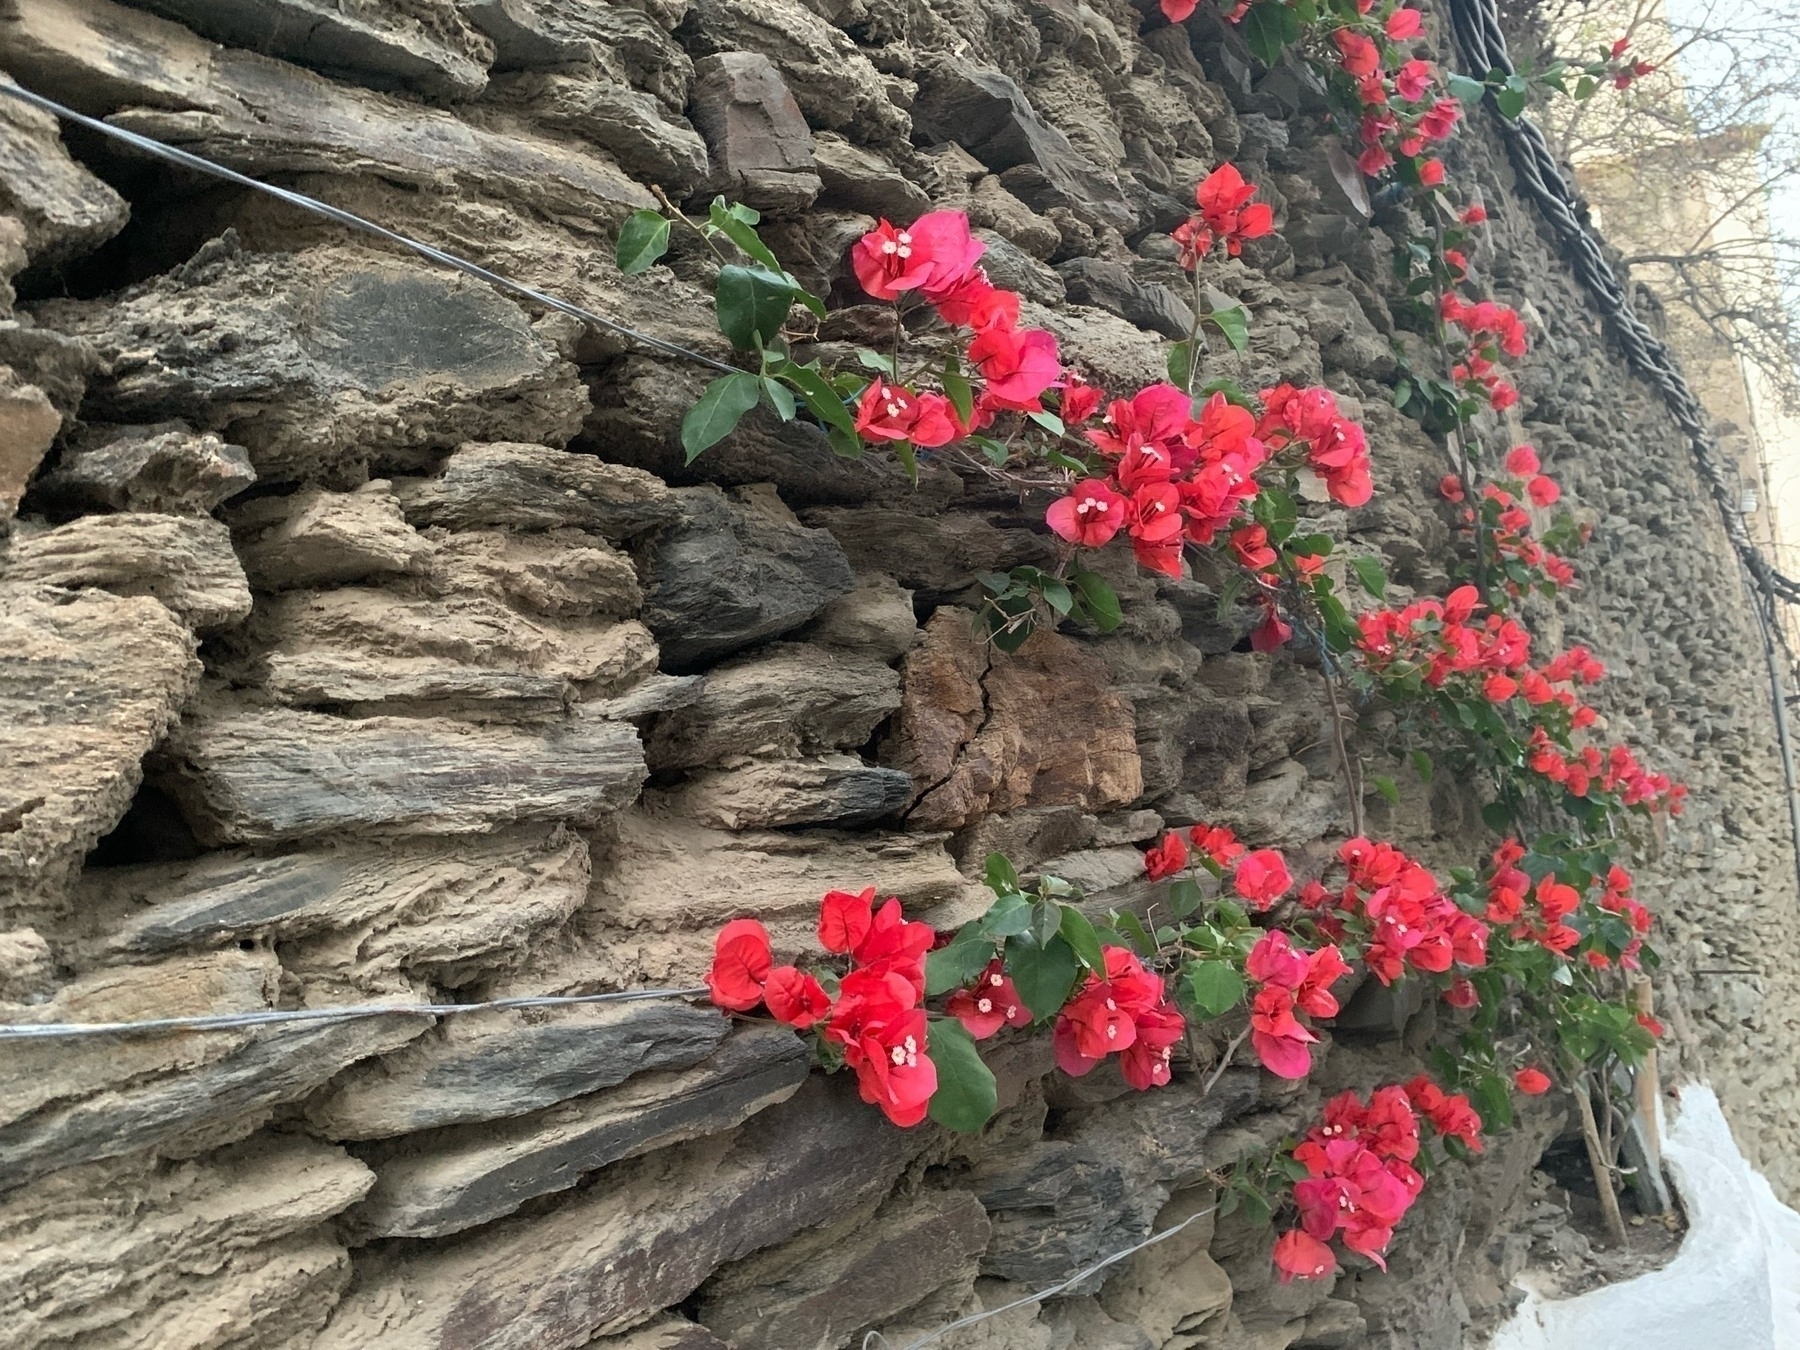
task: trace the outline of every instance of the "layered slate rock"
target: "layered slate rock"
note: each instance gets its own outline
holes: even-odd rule
[[[644,620],[662,645],[664,669],[681,672],[796,628],[818,614],[830,600],[853,589],[854,579],[842,548],[827,531],[802,527],[771,489],[740,489],[728,496],[715,488],[679,489],[681,519],[656,537],[646,557]]]
[[[855,652],[823,650],[809,645],[784,643],[711,669],[703,677],[698,695],[687,705],[654,722],[647,736],[647,759],[656,768],[688,768],[756,752],[794,755],[804,751],[844,749],[865,743],[879,723],[900,706],[900,679],[882,660]]]
[[[990,813],[1025,806],[1076,805],[1093,812],[1131,804],[1143,791],[1132,707],[1112,687],[1104,664],[1068,638],[1048,630],[1033,635],[1016,654],[993,653],[974,632],[968,612],[945,607],[926,626],[924,640],[904,660],[902,707],[882,748],[882,760],[911,774],[917,794],[907,822],[921,828],[961,828]]]
[[[633,801],[646,772],[635,728],[577,712],[564,720],[528,728],[481,727],[435,718],[374,717],[352,720],[314,713],[216,704],[179,731],[169,745],[167,781],[201,839],[215,843],[266,842],[349,830],[441,834],[484,831],[515,821],[564,819],[589,824]]]
[[[193,862],[87,870],[79,882],[76,910],[84,916],[82,943],[114,960],[257,941],[280,941],[290,966],[367,978],[398,969],[454,983],[464,969],[501,970],[527,958],[533,939],[568,918],[585,900],[589,877],[588,849],[581,837],[556,826],[507,830],[490,837],[335,845],[265,856],[239,851],[210,854]]]
[[[912,801],[912,780],[902,771],[867,764],[852,755],[828,755],[814,758],[755,762],[694,775],[671,799],[680,811],[703,824],[730,829],[831,824],[841,826],[865,824],[896,814]]]
[[[11,519],[33,476],[52,444],[62,424],[62,417],[41,389],[23,379],[9,366],[0,366],[0,523]]]
[[[426,532],[433,546],[425,585],[434,595],[486,596],[521,611],[553,618],[634,615],[643,599],[631,558],[596,536],[571,528],[522,535],[500,530],[449,531],[434,527]]]
[[[674,1000],[660,999],[572,1007],[534,1013],[500,1012],[449,1020],[441,1029],[394,1056],[346,1075],[329,1093],[309,1105],[308,1116],[319,1130],[336,1139],[376,1139],[444,1126],[511,1117],[618,1084],[637,1072],[693,1065],[708,1056],[727,1035],[731,1024],[717,1009],[696,1007]]]
[[[129,206],[111,187],[75,162],[64,148],[56,118],[13,97],[0,97],[0,213],[16,217],[24,226],[24,248],[34,265],[48,266],[87,253],[117,234],[129,217]]]
[[[472,98],[483,90],[493,45],[463,21],[453,0],[410,0],[404,5],[348,5],[319,0],[150,0],[148,6],[216,41],[273,56],[381,89],[401,85],[444,98]]]
[[[58,908],[67,879],[84,855],[124,814],[141,779],[141,759],[164,735],[200,678],[191,633],[159,601],[88,591],[73,595],[53,587],[0,583],[0,823],[0,915],[18,915],[35,902]]]
[[[526,532],[575,526],[615,541],[626,540],[675,521],[680,513],[675,495],[656,477],[639,469],[608,463],[595,457],[516,442],[464,443],[444,463],[442,473],[434,479],[404,480],[396,484],[407,518],[415,524],[464,529],[497,527]]]
[[[302,1098],[358,1059],[396,1048],[424,1030],[426,1018],[385,1016],[340,1022],[294,1023],[123,1042],[97,1038],[69,1042],[47,1041],[16,1046],[8,1051],[5,1123],[0,1125],[0,1189],[24,1184],[45,1173],[195,1134],[216,1144],[247,1135],[263,1122],[270,1107]],[[107,970],[76,980],[48,1004],[8,1011],[10,1021],[123,1021],[157,1017],[253,1011],[268,1007],[278,989],[279,969],[270,954],[230,952],[195,958],[178,958],[154,965]]]
[[[1007,74],[948,62],[931,70],[922,81],[912,112],[916,130],[933,141],[955,141],[997,173],[1008,190],[1038,211],[1063,206],[1096,223],[1129,229],[1137,224],[1137,213],[1125,200],[1116,177],[1094,165],[1071,144],[1067,135],[1041,118],[1022,89]]]
[[[1124,264],[1096,258],[1076,258],[1063,263],[1058,270],[1065,283],[1067,298],[1074,303],[1100,307],[1135,325],[1176,341],[1186,340],[1193,330],[1194,314],[1187,301],[1162,283],[1140,281]]]
[[[968,591],[977,572],[1006,571],[1021,565],[1054,567],[1054,550],[1044,536],[1016,526],[997,525],[975,513],[960,513],[923,517],[901,509],[822,507],[803,512],[805,523],[831,531],[859,573],[881,572],[889,574],[923,601],[939,603]]]
[[[692,116],[711,153],[711,171],[706,187],[761,210],[794,211],[809,205],[821,189],[809,126],[776,67],[761,53],[737,51],[709,55],[696,63]]]
[[[81,518],[49,530],[18,531],[0,551],[0,578],[12,583],[53,585],[69,589],[100,588],[122,596],[154,596],[194,630],[203,631],[233,625],[249,615],[251,594],[225,525],[209,518],[132,512]]]
[[[63,450],[56,464],[34,488],[47,501],[60,506],[202,516],[254,483],[257,476],[246,451],[211,433],[197,434],[178,422],[152,426],[99,428]]]
[[[382,484],[370,484],[350,494],[307,487],[284,498],[261,498],[231,516],[240,556],[249,579],[259,590],[274,590],[308,586],[333,585],[422,570],[433,549],[407,523],[395,498]]]
[[[532,125],[555,127],[607,148],[625,169],[642,180],[656,183],[678,201],[693,195],[709,177],[708,143],[667,101],[596,70],[578,77],[546,71],[530,71],[498,76],[485,98],[487,103],[515,107]],[[632,12],[614,9],[613,14],[624,15]]]
[[[722,1132],[792,1094],[808,1076],[809,1058],[803,1042],[783,1027],[748,1027],[728,1038],[708,1059],[686,1070],[641,1073],[612,1089],[572,1099],[552,1109],[480,1127],[425,1132],[363,1154],[379,1173],[376,1185],[348,1221],[368,1236],[432,1237],[460,1231],[511,1213],[529,1199],[567,1189],[602,1166],[691,1139]]]
[[[36,0],[0,25],[0,62],[27,85],[54,89],[89,111],[110,114],[129,129],[175,143],[257,177],[280,171],[367,174],[429,190],[449,185],[486,192],[543,210],[621,215],[655,200],[600,152],[539,136],[526,127],[480,127],[408,100],[344,86],[284,62],[233,47],[217,47],[177,24],[103,0]]]
[[[112,374],[93,383],[85,414],[128,423],[177,418],[245,446],[263,478],[360,481],[372,456],[410,465],[465,441],[511,434],[561,442],[578,429],[588,401],[574,370],[532,327],[519,307],[480,282],[335,245],[298,254],[243,254],[229,237],[181,270],[135,286],[106,301],[56,301],[40,311],[46,321],[88,337],[111,365]]]
[[[624,1330],[686,1297],[720,1266],[805,1228],[828,1221],[884,1195],[924,1141],[920,1134],[896,1131],[860,1102],[847,1081],[814,1078],[788,1101],[757,1114],[735,1131],[621,1163],[564,1203],[528,1219],[503,1220],[415,1254],[376,1249],[316,1344],[316,1350],[358,1350],[377,1342],[386,1350],[438,1350],[445,1345],[480,1345],[489,1350],[575,1350],[599,1335]]]
[[[303,1344],[322,1324],[350,1277],[349,1255],[320,1225],[364,1195],[374,1178],[364,1165],[335,1148],[292,1135],[278,1135],[215,1154],[204,1162],[167,1167],[145,1158],[76,1167],[0,1198],[0,1265],[9,1273],[0,1308],[12,1345],[110,1347],[128,1344],[289,1346]]]
[[[733,1265],[703,1287],[696,1308],[704,1325],[742,1348],[855,1344],[863,1333],[950,1289],[962,1295],[971,1287],[989,1235],[988,1217],[980,1202],[968,1191],[930,1191],[889,1201],[874,1212],[802,1236]]]

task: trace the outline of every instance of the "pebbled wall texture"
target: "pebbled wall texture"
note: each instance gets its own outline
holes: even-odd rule
[[[1215,819],[1321,867],[1349,822],[1306,660],[1251,654],[1208,579],[1153,580],[1111,561],[1128,619],[1116,634],[1041,634],[1007,657],[972,636],[973,574],[1051,558],[1042,505],[928,462],[915,489],[889,462],[837,460],[813,428],[755,420],[688,469],[675,433],[706,376],[241,190],[157,166],[0,99],[0,519],[0,953],[4,1021],[93,1020],[695,984],[721,921],[752,913],[796,951],[826,888],[876,886],[943,928],[979,912],[987,851],[1083,884],[1096,910],[1142,900],[1140,850],[1166,824]],[[157,1039],[0,1045],[0,1346],[31,1350],[835,1350],[878,1328],[895,1348],[958,1315],[1004,1304],[1211,1203],[1210,1172],[1298,1127],[1327,1092],[1410,1076],[1431,1035],[1430,1014],[1347,1017],[1303,1090],[1240,1067],[1201,1087],[1230,1027],[1205,1029],[1169,1090],[1133,1094],[1108,1070],[1076,1083],[1053,1075],[1045,1037],[996,1043],[1003,1111],[979,1138],[888,1127],[841,1079],[809,1074],[796,1038],[675,1002],[266,1028]],[[866,325],[842,259],[873,218],[958,206],[981,228],[991,272],[1101,385],[1148,383],[1190,318],[1167,234],[1203,173],[1232,157],[1276,205],[1281,230],[1205,278],[1253,314],[1250,354],[1213,353],[1210,375],[1329,383],[1370,428],[1378,497],[1322,523],[1387,564],[1398,591],[1442,591],[1451,547],[1437,448],[1392,407],[1391,255],[1401,222],[1362,219],[1332,175],[1315,95],[1297,68],[1257,71],[1230,32],[1117,0],[264,0],[0,0],[0,70],[80,109],[339,203],[600,312],[718,356],[704,259],[683,248],[641,278],[617,274],[611,236],[629,209],[724,191],[764,209],[770,242],[835,308],[821,344],[846,359]],[[1800,904],[1759,637],[1718,526],[1660,405],[1611,350],[1476,115],[1453,149],[1452,174],[1483,186],[1493,221],[1476,266],[1534,327],[1515,423],[1596,528],[1577,593],[1537,629],[1603,656],[1610,728],[1693,789],[1689,813],[1643,841],[1680,1071],[1711,1076],[1746,1148],[1789,1202],[1800,1197]],[[1564,1114],[1546,1100],[1481,1158],[1437,1173],[1380,1271],[1279,1287],[1263,1229],[1208,1218],[1076,1289],[936,1342],[965,1350],[1460,1346],[1506,1304],[1505,1283],[1554,1224],[1527,1181]],[[1483,847],[1467,791],[1443,781],[1367,804],[1372,827],[1446,868]]]

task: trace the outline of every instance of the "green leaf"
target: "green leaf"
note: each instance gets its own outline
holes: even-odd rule
[[[792,392],[783,384],[771,377],[765,376],[761,380],[763,396],[782,423],[792,421],[796,412],[796,403]]]
[[[1067,616],[1071,611],[1075,602],[1074,595],[1065,583],[1055,578],[1044,578],[1040,588],[1044,599],[1051,609],[1060,616]]]
[[[1191,878],[1184,877],[1173,882],[1170,887],[1168,896],[1170,907],[1176,917],[1183,918],[1197,911],[1203,900],[1199,885]]]
[[[1428,784],[1432,781],[1433,769],[1433,762],[1429,753],[1422,749],[1416,749],[1411,752],[1410,756],[1413,769],[1423,783]]]
[[[867,368],[887,374],[891,378],[897,378],[891,357],[868,348],[860,348],[856,353],[860,364]]]
[[[893,442],[891,447],[893,452],[908,476],[912,486],[917,487],[919,478],[916,449],[909,441]]]
[[[855,436],[855,421],[841,398],[820,373],[810,367],[789,361],[781,365],[776,372],[779,377],[786,380],[796,388],[804,398],[809,411],[824,424]]]
[[[1279,61],[1286,47],[1300,36],[1300,18],[1280,0],[1263,0],[1247,12],[1242,22],[1242,31],[1253,55],[1265,66],[1272,67]]]
[[[828,429],[828,441],[834,454],[844,458],[855,460],[861,457],[865,448],[859,437],[853,432],[834,425]]]
[[[1066,429],[1062,419],[1054,413],[1044,410],[1028,413],[1029,420],[1041,426],[1055,435],[1060,436],[1064,434]]]
[[[941,381],[945,392],[962,424],[966,427],[972,419],[973,407],[973,390],[968,380],[958,371],[947,367],[942,374]]]
[[[718,378],[709,384],[698,401],[683,419],[680,433],[687,463],[691,463],[702,453],[730,433],[745,414],[757,405],[761,396],[761,384],[758,377],[740,371]]]
[[[1181,987],[1187,994],[1190,1005],[1204,1018],[1218,1017],[1237,1005],[1244,995],[1245,988],[1242,976],[1234,966],[1225,961],[1203,961],[1190,964]]]
[[[1578,101],[1585,101],[1592,97],[1598,86],[1595,80],[1588,76],[1583,76],[1578,80],[1573,96]]]
[[[997,1104],[996,1078],[982,1060],[968,1031],[955,1018],[932,1022],[928,1034],[928,1053],[936,1069],[937,1086],[930,1100],[928,1110],[933,1120],[949,1129],[967,1133],[978,1132],[993,1115]]]
[[[1067,941],[1083,965],[1105,977],[1106,965],[1099,938],[1092,924],[1077,908],[1063,904],[1060,932],[1063,939]]]
[[[987,855],[984,866],[984,880],[989,889],[999,896],[1017,893],[1022,889],[1015,867],[1003,853],[994,852]],[[1002,574],[992,574],[1001,581],[1003,585],[991,589],[1004,590],[1008,580]]]
[[[991,437],[976,435],[969,437],[970,442],[976,445],[987,459],[997,467],[1002,467],[1008,462],[1011,452],[1005,444]]]
[[[1044,947],[1051,943],[1061,930],[1062,919],[1061,908],[1055,901],[1046,898],[1038,900],[1033,907],[1028,935],[1037,946]]]
[[[1484,1131],[1504,1130],[1512,1125],[1513,1115],[1510,1098],[1503,1079],[1491,1074],[1483,1074],[1475,1084],[1469,1094],[1471,1103],[1482,1119]]]
[[[993,904],[979,922],[983,931],[996,938],[1005,938],[1025,933],[1030,927],[1032,912],[1032,903],[1024,896],[1016,892],[1004,895]]]
[[[1523,89],[1503,88],[1494,93],[1496,105],[1503,116],[1510,120],[1516,120],[1523,112],[1526,106],[1526,94]]]
[[[1080,969],[1080,964],[1072,948],[1060,936],[1053,938],[1046,948],[1031,943],[1028,937],[1022,935],[1008,939],[1006,946],[1007,967],[1026,1006],[1039,1021],[1051,1017],[1060,1010],[1066,1001]]]
[[[1234,351],[1242,353],[1247,350],[1249,342],[1248,315],[1242,305],[1211,311],[1205,318],[1220,330]]]
[[[787,284],[794,297],[822,319],[826,312],[822,301],[805,290],[781,264],[770,249],[763,243],[753,227],[761,218],[755,210],[740,203],[733,203],[727,208],[723,198],[716,198],[710,208],[709,221],[749,257]]]
[[[1247,1189],[1242,1192],[1241,1208],[1246,1222],[1254,1226],[1265,1226],[1271,1221],[1272,1211],[1267,1199],[1257,1191]]]
[[[1180,388],[1186,389],[1192,372],[1193,346],[1189,341],[1185,340],[1176,343],[1169,349],[1166,360],[1166,371],[1170,382]]]
[[[1122,611],[1117,595],[1099,574],[1084,570],[1075,572],[1068,580],[1080,594],[1088,615],[1100,632],[1111,632],[1122,623]]]
[[[751,350],[769,343],[778,335],[796,295],[795,289],[782,277],[761,267],[750,267],[728,264],[719,269],[715,300],[717,319],[721,331],[738,349]]]
[[[980,923],[970,923],[959,930],[950,943],[927,954],[926,965],[926,992],[928,996],[935,996],[966,986],[980,974],[992,960],[996,949],[995,938],[982,931]]]
[[[1222,393],[1227,401],[1251,411],[1257,411],[1256,405],[1249,393],[1233,380],[1221,378],[1207,382],[1195,393],[1195,402],[1200,403],[1211,398],[1216,393]]]
[[[1382,797],[1397,806],[1400,802],[1400,795],[1395,781],[1390,777],[1379,775],[1373,775],[1370,780]]]
[[[1465,103],[1472,104],[1479,101],[1486,92],[1487,86],[1484,82],[1461,74],[1452,72],[1446,75],[1451,94]]]
[[[1369,556],[1352,558],[1351,566],[1364,590],[1378,600],[1385,599],[1387,579],[1384,567],[1380,558]]]
[[[1131,943],[1140,956],[1148,957],[1154,953],[1157,945],[1136,915],[1127,911],[1113,915],[1113,923],[1116,930]]]
[[[615,254],[619,270],[627,276],[644,272],[666,253],[669,244],[671,221],[659,212],[650,210],[638,210],[629,215],[619,234]]]

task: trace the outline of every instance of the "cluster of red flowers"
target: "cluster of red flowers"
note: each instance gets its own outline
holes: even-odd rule
[[[877,910],[873,886],[858,895],[834,890],[822,899],[817,938],[826,951],[852,958],[834,1000],[817,978],[792,966],[773,967],[769,937],[761,922],[744,919],[728,922],[716,937],[714,962],[705,979],[715,1004],[730,1011],[748,1011],[761,1003],[779,1021],[803,1031],[821,1026],[824,1040],[839,1049],[846,1065],[855,1071],[863,1101],[877,1105],[895,1125],[908,1126],[923,1120],[937,1083],[936,1069],[928,1054],[924,959],[937,937],[929,924],[904,920],[898,899],[890,898]]]
[[[1659,68],[1654,64],[1642,61],[1627,61],[1623,59],[1630,46],[1630,37],[1622,37],[1614,42],[1610,48],[1605,66],[1611,73],[1612,85],[1619,90],[1624,90],[1637,79],[1655,72]]]
[[[1027,1027],[1034,1021],[1031,1011],[1024,1003],[1001,961],[996,958],[980,975],[972,988],[958,990],[950,996],[945,1005],[945,1012],[957,1018],[975,1040],[984,1040],[997,1033],[1002,1026]]]
[[[1257,189],[1243,178],[1236,166],[1226,162],[1196,185],[1195,200],[1199,209],[1171,233],[1180,248],[1180,264],[1191,271],[1212,249],[1215,242],[1223,242],[1228,256],[1239,257],[1244,241],[1265,237],[1273,231],[1272,207],[1251,201]]]
[[[1591,744],[1572,754],[1560,750],[1542,728],[1534,728],[1527,744],[1527,764],[1532,771],[1561,786],[1578,798],[1586,798],[1595,788],[1608,793],[1616,792],[1625,806],[1662,807],[1676,817],[1682,813],[1687,787],[1672,781],[1666,774],[1649,772],[1629,748],[1618,744],[1603,752]]]
[[[1564,958],[1584,943],[1583,930],[1564,922],[1582,905],[1582,893],[1548,874],[1533,885],[1528,874],[1516,865],[1526,854],[1520,841],[1509,838],[1496,848],[1486,885],[1488,896],[1486,916],[1490,922],[1507,928],[1512,939],[1534,942]],[[1596,903],[1601,910],[1622,916],[1633,935],[1618,955],[1618,964],[1633,971],[1639,968],[1637,956],[1653,919],[1647,909],[1632,897],[1633,879],[1624,868],[1614,865],[1609,870]],[[1613,957],[1590,942],[1583,955],[1587,963],[1597,969],[1611,968]]]
[[[1335,1258],[1327,1242],[1337,1235],[1346,1247],[1385,1267],[1384,1253],[1394,1229],[1423,1188],[1423,1179],[1412,1164],[1421,1149],[1418,1118],[1403,1087],[1376,1088],[1365,1105],[1354,1092],[1343,1093],[1326,1104],[1322,1117],[1292,1154],[1309,1176],[1294,1185],[1294,1199],[1300,1213],[1300,1227],[1276,1240],[1274,1259],[1283,1279],[1324,1277],[1335,1268]]]
[[[1532,515],[1525,503],[1542,508],[1555,504],[1562,497],[1559,484],[1541,471],[1541,461],[1532,445],[1513,446],[1502,463],[1507,477],[1481,485],[1482,499],[1495,505],[1497,511],[1487,541],[1496,559],[1512,559],[1529,569],[1537,569],[1548,581],[1561,588],[1573,585],[1576,576],[1570,563],[1532,537]],[[1459,504],[1466,499],[1462,481],[1455,473],[1443,477],[1439,490],[1446,500]],[[1508,594],[1517,599],[1524,588],[1509,575],[1502,583]],[[1475,518],[1474,509],[1464,509],[1463,524],[1472,528]],[[1581,537],[1585,539],[1592,529],[1584,525]]]
[[[1359,137],[1363,147],[1356,160],[1365,175],[1375,176],[1395,165],[1397,155],[1411,161],[1421,185],[1434,188],[1444,181],[1443,161],[1425,155],[1428,146],[1447,140],[1461,116],[1461,105],[1453,98],[1436,94],[1436,72],[1429,62],[1412,57],[1403,45],[1421,34],[1423,26],[1420,11],[1406,7],[1391,9],[1383,20],[1333,29],[1328,35],[1338,54],[1338,65],[1353,83],[1361,114]],[[1358,0],[1358,12],[1367,16],[1374,7],[1373,0]]]
[[[862,393],[855,413],[859,436],[871,442],[907,442],[929,449],[947,444],[991,424],[998,412],[1040,412],[1042,395],[1065,379],[1055,337],[1046,330],[1019,327],[1020,301],[1018,293],[993,286],[979,263],[987,245],[971,236],[965,212],[936,210],[899,229],[884,219],[851,248],[851,266],[864,290],[874,299],[897,302],[914,293],[933,305],[945,322],[971,332],[967,358],[981,382],[966,425],[948,396],[934,391],[916,391],[890,380],[874,380]]]
[[[1254,435],[1255,417],[1218,394],[1209,399],[1195,416],[1191,397],[1170,383],[1148,385],[1130,400],[1113,400],[1100,426],[1087,432],[1088,439],[1112,462],[1109,477],[1085,480],[1047,510],[1047,522],[1060,537],[1085,547],[1099,547],[1125,529],[1141,566],[1179,578],[1183,542],[1209,545],[1259,491],[1253,475],[1268,457],[1263,443]]]
[[[1530,634],[1517,622],[1492,613],[1477,623],[1476,614],[1481,608],[1478,589],[1470,584],[1455,588],[1446,598],[1425,597],[1399,609],[1374,609],[1358,615],[1358,645],[1370,669],[1380,674],[1401,665],[1418,670],[1427,686],[1440,689],[1453,674],[1479,678],[1495,674],[1516,675],[1526,669],[1530,655]],[[1490,697],[1504,689],[1497,702],[1511,697],[1518,685],[1492,684]]]
[[[1136,955],[1121,947],[1104,947],[1106,976],[1091,973],[1078,992],[1064,1005],[1054,1027],[1053,1046],[1058,1065],[1071,1076],[1085,1076],[1109,1054],[1119,1053],[1124,1080],[1141,1091],[1170,1082],[1172,1049],[1185,1031],[1185,1020],[1165,997],[1162,977],[1146,970]]]
[[[1367,440],[1361,425],[1342,415],[1333,392],[1318,386],[1299,389],[1285,383],[1260,393],[1264,411],[1255,431],[1273,454],[1293,445],[1305,446],[1307,465],[1322,479],[1333,500],[1350,507],[1364,505],[1373,494]]]
[[[1281,852],[1272,848],[1250,851],[1225,827],[1197,824],[1191,827],[1185,840],[1180,833],[1172,831],[1144,854],[1147,878],[1154,881],[1176,875],[1190,867],[1189,843],[1202,854],[1202,864],[1219,874],[1235,861],[1232,879],[1233,890],[1255,910],[1267,910],[1292,887],[1292,878]]]
[[[1334,944],[1309,952],[1294,948],[1286,932],[1271,929],[1252,948],[1246,962],[1246,975],[1260,986],[1251,1001],[1250,1041],[1262,1065],[1282,1079],[1297,1080],[1306,1076],[1311,1067],[1310,1048],[1319,1039],[1295,1018],[1296,1010],[1321,1019],[1335,1016],[1340,1006],[1330,987],[1351,969]]]
[[[1363,936],[1363,959],[1377,979],[1388,985],[1407,969],[1441,975],[1456,966],[1474,969],[1486,965],[1488,929],[1444,895],[1430,870],[1395,847],[1359,836],[1344,842],[1337,855],[1348,873],[1344,887],[1335,894],[1316,881],[1301,890],[1300,902],[1316,912],[1319,931],[1342,942],[1354,924]],[[1467,998],[1460,989],[1452,1000]]]
[[[1452,378],[1458,383],[1480,391],[1494,410],[1502,411],[1518,403],[1518,390],[1500,374],[1499,356],[1522,357],[1527,349],[1527,337],[1523,321],[1514,309],[1490,300],[1471,304],[1450,290],[1440,296],[1439,315],[1448,324],[1462,331],[1464,348],[1461,360],[1452,366]]]

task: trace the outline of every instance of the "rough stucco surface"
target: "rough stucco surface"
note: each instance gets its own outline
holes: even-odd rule
[[[942,928],[978,912],[986,851],[1078,880],[1103,908],[1141,895],[1138,849],[1168,824],[1217,819],[1317,870],[1349,823],[1312,669],[1248,651],[1208,576],[1154,580],[1110,560],[1128,617],[1117,634],[1042,634],[1009,658],[971,640],[972,574],[1051,558],[1041,508],[928,462],[916,488],[889,464],[839,461],[813,429],[757,419],[686,467],[675,429],[705,377],[255,197],[68,151],[47,119],[8,115],[0,132],[0,303],[0,381],[17,414],[1,457],[0,639],[0,1010],[7,1020],[80,1020],[694,984],[719,922],[756,913],[786,953],[804,946],[823,890],[874,884]],[[1041,1040],[997,1045],[1003,1111],[980,1138],[888,1128],[842,1080],[803,1075],[792,1039],[672,1006],[222,1032],[170,1041],[0,1048],[0,1338],[20,1349],[784,1350],[891,1343],[1043,1285],[1209,1203],[1208,1172],[1297,1128],[1326,1092],[1411,1076],[1432,1026],[1338,1034],[1304,1089],[1233,1069],[1203,1098],[1204,1061],[1142,1097],[1106,1073],[1058,1081]],[[1211,354],[1208,372],[1256,384],[1326,381],[1365,419],[1376,454],[1376,503],[1318,524],[1386,562],[1397,592],[1441,591],[1451,542],[1434,446],[1392,407],[1391,221],[1362,222],[1335,183],[1304,83],[1282,69],[1257,82],[1230,36],[1112,0],[642,0],[410,0],[405,6],[48,0],[0,8],[0,70],[67,101],[353,208],[616,318],[723,357],[699,257],[621,278],[611,232],[654,183],[679,196],[725,186],[765,209],[765,234],[812,288],[852,304],[843,251],[875,218],[957,206],[984,232],[991,271],[1103,386],[1150,382],[1187,311],[1167,232],[1199,175],[1233,157],[1276,206],[1282,231],[1206,278],[1253,313],[1249,355]],[[1746,1153],[1789,1202],[1800,1194],[1799,963],[1794,872],[1759,640],[1720,532],[1665,414],[1609,347],[1476,118],[1450,156],[1493,217],[1475,264],[1534,327],[1513,423],[1596,526],[1576,593],[1534,619],[1547,643],[1587,642],[1608,664],[1608,729],[1693,789],[1688,814],[1641,839],[1681,1069],[1709,1073]],[[1207,1218],[1066,1298],[1021,1307],[942,1344],[967,1350],[1452,1347],[1499,1311],[1526,1247],[1512,1203],[1562,1119],[1553,1103],[1432,1181],[1379,1271],[1283,1288],[1267,1265],[1268,1230]],[[1483,846],[1468,792],[1443,780],[1366,803],[1372,827],[1446,868]]]

